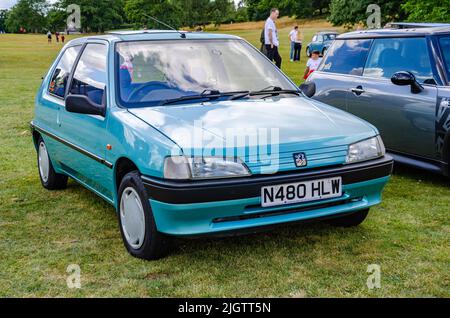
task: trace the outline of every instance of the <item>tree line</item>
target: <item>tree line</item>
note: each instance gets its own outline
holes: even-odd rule
[[[154,16],[177,28],[184,27],[194,27],[212,24],[217,26],[226,23],[266,20],[271,7],[279,8],[281,15],[299,18],[326,18],[334,25],[352,25],[365,22],[368,16],[367,6],[372,3],[378,4],[381,9],[382,23],[395,21],[436,22],[450,22],[450,0],[348,0],[241,0],[237,6],[233,0],[70,0],[59,0],[51,4],[46,0],[19,0],[15,6],[9,10],[0,10],[0,31],[15,32],[31,32],[62,31],[65,27],[68,14],[65,10],[69,4],[78,4],[81,9],[81,23],[83,32],[103,32],[110,29],[127,28],[162,28],[147,16]]]

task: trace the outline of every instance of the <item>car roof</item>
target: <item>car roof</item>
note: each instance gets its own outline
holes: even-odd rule
[[[319,31],[321,32],[317,32],[317,34],[340,34],[336,31]]]
[[[204,39],[202,40],[211,39],[241,39],[240,37],[226,34],[216,34],[201,32],[193,32],[169,30],[136,30],[132,31],[126,30],[121,31],[112,31],[104,35],[83,37],[75,39],[70,42],[72,44],[81,44],[91,40],[105,40],[110,42],[127,41],[156,40],[195,40]],[[185,38],[182,38],[181,34],[185,34]]]
[[[355,31],[347,33],[341,35],[336,39],[355,39],[372,38],[395,37],[412,37],[442,34],[450,34],[450,24],[445,26],[431,27],[417,27],[398,29],[400,28],[393,28],[379,29],[367,30]]]

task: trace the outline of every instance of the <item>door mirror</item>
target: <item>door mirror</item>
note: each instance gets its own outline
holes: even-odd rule
[[[73,94],[67,96],[66,101],[66,110],[69,112],[83,114],[96,115],[105,116],[105,106],[94,103],[88,96],[82,95]]]
[[[304,83],[299,86],[300,89],[304,95],[310,98],[314,96],[316,92],[316,86],[314,82],[306,82],[308,83]]]
[[[417,82],[417,81],[414,75],[410,72],[405,71],[401,71],[394,74],[391,79],[392,83],[399,86],[411,86],[411,92],[415,94],[417,94],[423,91],[423,88],[421,84]]]

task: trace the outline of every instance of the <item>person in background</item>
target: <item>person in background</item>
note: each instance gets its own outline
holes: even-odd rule
[[[299,30],[298,32],[297,39],[294,46],[294,62],[299,61],[300,61],[301,57],[302,44],[303,38],[303,33]]]
[[[59,32],[55,32],[55,34],[56,42],[59,43],[59,35],[60,37]]]
[[[63,32],[61,35],[61,40],[64,45],[65,42],[65,36]]]
[[[51,44],[52,42],[52,34],[49,30],[47,33],[47,35],[48,43]]]
[[[269,18],[266,20],[264,32],[266,51],[267,49],[267,57],[272,61],[274,61],[277,67],[281,69],[282,59],[278,51],[279,45],[278,33],[275,22],[279,16],[279,10],[275,8],[271,9]]]
[[[294,62],[295,45],[298,40],[298,26],[295,26],[291,31],[289,34],[290,46],[290,61],[293,62]]]
[[[317,70],[322,60],[322,58],[320,58],[320,52],[316,50],[317,51],[313,51],[312,54],[311,58],[307,61],[307,67],[305,71],[303,79],[304,77],[305,81],[309,76],[312,73]]]

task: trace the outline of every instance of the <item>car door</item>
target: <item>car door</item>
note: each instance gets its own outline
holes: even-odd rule
[[[450,35],[442,35],[435,39],[434,43],[439,48],[435,50],[437,52],[436,57],[436,64],[442,66],[439,72],[442,79],[442,85],[438,86],[437,110],[436,113],[436,148],[441,160],[447,163],[450,163],[450,87],[449,83],[450,75]]]
[[[65,93],[69,77],[82,46],[78,45],[69,47],[64,50],[48,78],[43,81],[48,84],[43,89],[38,101],[39,105],[36,109],[36,117],[39,121],[38,126],[47,132],[54,135],[59,136],[61,129],[61,109],[64,109],[65,101]],[[59,166],[60,156],[61,152],[59,151],[62,146],[61,143],[54,138],[46,138],[46,145],[52,159],[53,163]]]
[[[63,168],[71,175],[107,199],[111,201],[113,197],[112,188],[112,165],[105,161],[105,157],[108,143],[106,130],[108,117],[108,113],[104,116],[70,113],[65,108],[62,112],[61,125],[61,135],[68,144],[64,153]],[[87,43],[82,51],[74,70],[68,94],[86,95],[94,103],[107,107],[106,89],[107,85],[107,61],[108,47],[106,43]]]
[[[435,159],[437,155],[435,147],[435,118],[437,91],[436,85],[430,61],[426,37],[409,37],[407,38],[384,38],[374,39],[363,73],[353,85],[349,87],[347,103],[348,111],[370,122],[379,129],[387,148],[391,151]],[[398,71],[408,71],[414,74],[418,82],[424,87],[420,93],[413,93],[410,86],[397,86],[391,82],[391,77]]]
[[[366,60],[372,40],[368,39],[354,39],[349,40],[336,40],[330,48],[328,52],[320,66],[318,71],[312,73],[308,80],[314,82],[316,86],[316,93],[313,98],[343,110],[347,110],[347,97],[349,88],[356,84],[363,70],[364,64]]]

